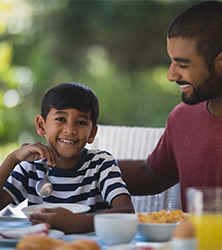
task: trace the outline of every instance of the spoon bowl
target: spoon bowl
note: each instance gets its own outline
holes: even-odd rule
[[[35,187],[36,191],[38,195],[44,198],[49,197],[53,190],[53,188],[52,184],[48,178],[49,172],[49,167],[47,164],[47,169],[45,178],[41,179],[43,180],[38,181]]]

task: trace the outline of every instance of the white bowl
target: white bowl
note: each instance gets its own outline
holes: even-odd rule
[[[78,214],[82,214],[85,213],[90,210],[90,207],[86,205],[79,204],[65,203],[43,203],[45,204],[41,204],[29,206],[22,208],[22,212],[26,215],[27,218],[29,218],[29,215],[33,213],[39,213],[41,212],[41,208],[52,208],[61,207],[69,210],[74,213]]]
[[[143,237],[148,241],[154,241],[159,242],[168,241],[170,240],[174,229],[176,225],[180,224],[178,223],[155,223],[149,223],[139,222],[138,225],[138,230],[139,234]]]
[[[94,216],[94,225],[95,231],[100,240],[107,245],[123,244],[131,241],[135,235],[137,231],[138,221],[137,215],[133,214],[123,213],[104,213],[102,214],[98,214]]]

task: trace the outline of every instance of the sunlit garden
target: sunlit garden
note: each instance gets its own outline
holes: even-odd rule
[[[166,48],[166,34],[168,26],[180,12],[197,2],[192,0],[182,1],[159,0],[151,1],[64,1],[0,0],[0,143],[0,163],[8,153],[25,142],[44,141],[36,132],[35,125],[35,116],[40,113],[40,105],[41,99],[45,92],[53,86],[63,82],[72,82],[76,81],[91,87],[98,96],[100,103],[100,112],[98,124],[151,127],[164,127],[167,117],[174,106],[181,102],[181,96],[178,86],[174,83],[167,82],[167,73],[170,62]]]

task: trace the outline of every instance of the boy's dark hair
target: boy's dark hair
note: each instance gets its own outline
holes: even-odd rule
[[[41,115],[45,121],[48,114],[53,107],[58,110],[65,109],[74,108],[80,111],[88,112],[89,110],[91,113],[91,120],[93,124],[93,129],[97,125],[97,121],[99,114],[99,102],[97,97],[95,93],[88,87],[77,82],[72,82],[68,83],[62,83],[52,88],[46,93],[42,99],[41,111]]]
[[[222,51],[222,3],[217,1],[207,1],[195,5],[185,11],[176,18],[169,28],[167,35],[169,39],[173,37],[180,37],[184,39],[191,39],[195,41],[198,55],[203,57],[205,59],[206,65],[209,71],[213,70],[213,65],[215,57]]]

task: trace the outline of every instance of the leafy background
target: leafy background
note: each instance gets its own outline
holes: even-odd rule
[[[185,1],[135,1],[66,1],[16,0],[12,1],[0,0],[0,161],[11,151],[25,142],[44,141],[35,131],[35,117],[40,111],[41,98],[48,89],[62,82],[78,81],[92,88],[100,100],[100,111],[99,124],[111,125],[165,127],[167,117],[174,106],[181,102],[181,94],[175,83],[168,82],[166,78],[170,61],[167,54],[166,45],[166,33],[169,25],[181,12],[193,5],[202,1],[189,0]]]

